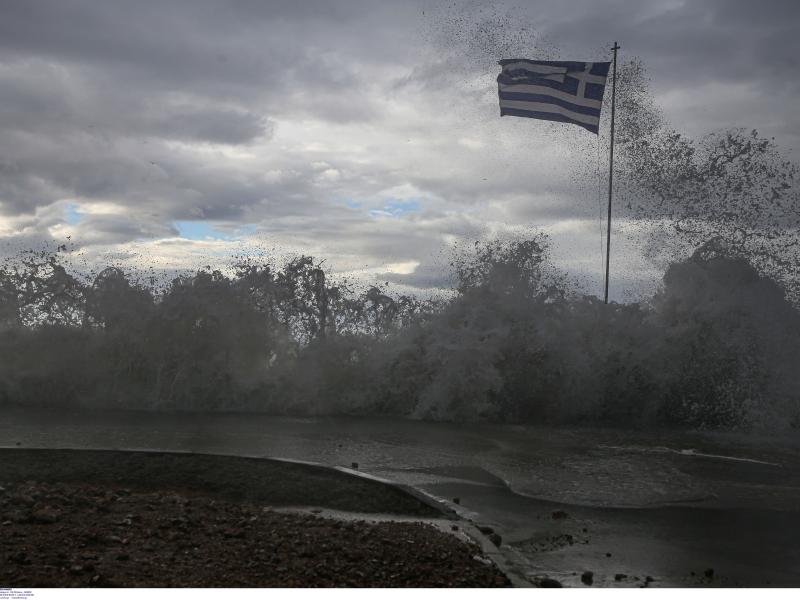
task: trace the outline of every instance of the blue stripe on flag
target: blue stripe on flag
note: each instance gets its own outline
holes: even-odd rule
[[[533,111],[500,107],[501,116],[511,116],[524,117],[575,124],[585,128],[593,133],[598,134],[598,126],[584,123],[560,114],[547,112]]]
[[[519,77],[505,73],[501,73],[497,79],[498,83],[509,85],[523,84],[547,87],[573,95],[577,95],[579,84],[578,80],[567,75],[563,83],[536,77],[532,74],[526,76],[529,72],[520,72],[524,75]]]
[[[508,64],[519,63],[527,63],[533,65],[544,65],[556,67],[566,67],[568,71],[584,71],[587,62],[571,61],[551,61],[541,60],[519,59],[502,59],[498,61],[499,65],[504,66]],[[599,65],[604,63],[595,63]]]
[[[540,94],[521,93],[505,90],[507,91],[499,91],[499,98],[502,100],[514,100],[554,104],[566,108],[573,112],[599,117],[600,115],[600,109],[596,108],[578,105],[550,95]]]

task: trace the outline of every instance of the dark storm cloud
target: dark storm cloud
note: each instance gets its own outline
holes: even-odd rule
[[[230,230],[247,223],[278,239],[387,262],[424,260],[449,236],[479,237],[490,231],[489,220],[514,226],[593,218],[597,191],[575,177],[577,171],[592,173],[597,161],[595,139],[555,124],[497,118],[495,79],[497,59],[513,54],[580,59],[600,55],[615,38],[623,44],[623,59],[639,55],[648,67],[657,95],[665,98],[676,125],[753,125],[800,137],[794,109],[800,46],[794,31],[800,16],[797,2],[609,2],[544,0],[517,7],[481,2],[166,1],[160,2],[7,0],[0,13],[0,233],[17,227],[20,236],[50,238],[53,226],[64,222],[66,203],[103,205],[71,227],[75,237],[94,245],[173,237],[176,221],[210,220]],[[375,217],[402,187],[419,208],[396,218]],[[726,86],[740,86],[748,92],[734,98]],[[433,275],[420,271],[418,285]],[[412,283],[414,275],[391,276]]]
[[[174,141],[240,145],[271,137],[275,126],[271,116],[309,117],[336,122],[364,121],[376,113],[371,100],[360,93],[364,83],[349,61],[335,55],[347,35],[349,20],[366,14],[356,5],[308,7],[297,3],[210,3],[45,2],[6,2],[0,24],[0,103],[2,107],[0,169],[6,176],[2,185],[2,213],[27,212],[67,195],[120,200],[138,208],[151,203],[178,205],[173,209],[161,206],[163,215],[185,216],[181,206],[194,199],[196,216],[234,218],[241,207],[273,195],[274,189],[258,189],[257,176],[235,177],[217,170],[213,179],[202,176],[208,165],[196,160],[194,164],[164,154],[181,154],[164,145]],[[167,167],[171,181],[159,186],[159,171]],[[333,27],[331,40],[325,33]]]

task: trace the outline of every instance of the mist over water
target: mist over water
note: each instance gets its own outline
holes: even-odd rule
[[[280,266],[241,262],[230,275],[208,269],[177,278],[162,292],[111,267],[83,282],[64,268],[60,254],[29,254],[23,262],[0,270],[0,402],[55,407],[129,408],[154,410],[257,411],[280,414],[379,414],[438,420],[543,423],[603,423],[616,426],[670,426],[713,429],[768,430],[796,428],[800,414],[800,313],[787,297],[786,288],[716,242],[702,246],[688,258],[669,265],[658,293],[638,303],[604,305],[600,299],[582,294],[549,262],[547,239],[540,235],[528,240],[482,242],[454,254],[451,266],[456,284],[449,298],[417,299],[377,287],[361,290],[326,273],[312,257],[297,257]]]

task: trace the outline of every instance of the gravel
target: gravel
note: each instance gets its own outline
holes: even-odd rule
[[[272,511],[257,503],[226,500],[196,492],[164,490],[147,491],[100,484],[61,482],[3,482],[4,493],[0,495],[0,559],[0,582],[8,587],[488,587],[509,586],[507,578],[481,555],[479,548],[424,523],[341,521],[309,515]]]

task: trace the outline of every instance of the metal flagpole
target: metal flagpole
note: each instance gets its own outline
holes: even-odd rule
[[[610,144],[609,178],[608,189],[608,213],[607,236],[606,259],[605,288],[604,301],[607,305],[608,303],[610,260],[611,219],[613,176],[614,131],[615,125],[615,95],[616,81],[617,59],[617,52],[620,48],[615,40],[613,48],[612,102],[611,107]]]

